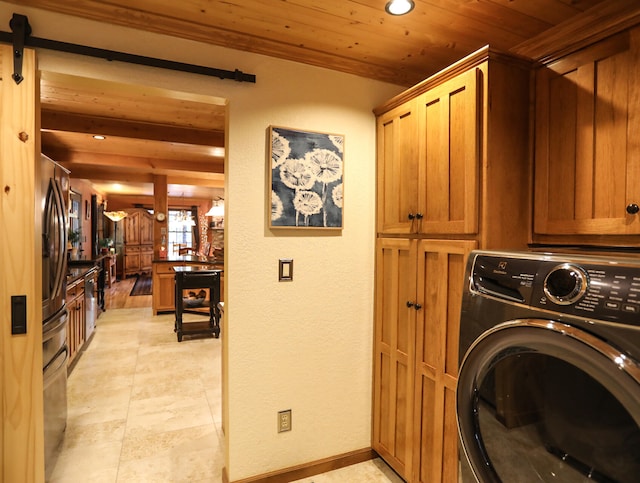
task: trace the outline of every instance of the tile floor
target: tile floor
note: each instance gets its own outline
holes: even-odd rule
[[[178,343],[173,332],[173,314],[153,316],[150,308],[108,310],[98,318],[98,329],[70,375],[68,383],[68,425],[60,454],[49,482],[54,483],[90,482],[94,483],[197,482],[220,483],[223,464],[221,417],[221,341],[213,338],[191,339]],[[304,483],[356,482],[399,483],[403,481],[378,459],[298,481]]]

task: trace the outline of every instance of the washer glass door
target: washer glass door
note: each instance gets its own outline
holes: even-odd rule
[[[599,339],[577,328],[551,321],[526,319],[503,323],[488,331],[478,338],[467,352],[460,369],[457,392],[458,423],[462,447],[479,482],[603,482],[638,483],[640,475],[640,371],[637,364]]]

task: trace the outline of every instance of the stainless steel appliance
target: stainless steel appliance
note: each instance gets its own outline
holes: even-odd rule
[[[460,367],[457,391],[457,407],[463,481],[498,482],[638,482],[640,468],[640,257],[614,255],[552,254],[548,253],[475,251],[470,255],[460,321]]]
[[[85,340],[89,340],[95,329],[98,315],[98,306],[96,294],[97,287],[95,281],[96,279],[95,274],[98,269],[96,266],[85,275],[85,310],[86,314],[85,323]]]
[[[69,172],[42,154],[41,158],[42,228],[42,283],[43,305],[43,356],[45,471],[48,476],[54,466],[56,452],[64,433],[67,417],[67,365],[68,351],[66,342],[67,312],[65,302],[67,262],[67,212],[69,189]]]

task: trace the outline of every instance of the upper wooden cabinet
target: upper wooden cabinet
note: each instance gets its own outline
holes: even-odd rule
[[[551,235],[624,235],[640,233],[640,145],[638,138],[640,127],[640,29],[636,28],[616,35],[567,56],[538,70],[536,76],[535,182],[534,201],[534,234]]]
[[[478,138],[481,132],[480,120],[477,115],[480,102],[479,96],[479,71],[472,69],[378,117],[378,232],[388,234],[431,233],[474,233],[477,229],[477,194]]]
[[[529,94],[529,63],[485,48],[375,110],[377,117],[377,230],[380,235],[408,235],[437,236],[441,235],[470,236],[478,235],[494,241],[508,231],[517,238],[504,237],[514,245],[525,243],[530,219],[528,136]],[[501,223],[501,229],[492,233],[482,231],[482,223]]]
[[[408,234],[414,231],[414,223],[416,214],[420,212],[419,205],[418,155],[419,151],[417,100],[413,99],[381,115],[377,121],[377,135],[378,175],[377,179],[378,201],[377,205],[378,231],[384,233]]]
[[[474,68],[428,91],[417,98],[420,136],[418,177],[419,183],[419,212],[416,216],[415,223],[418,233],[453,234],[476,233],[478,228],[478,170],[480,158],[479,139],[482,133],[481,119],[478,115],[481,90],[480,86],[481,72],[479,68]]]

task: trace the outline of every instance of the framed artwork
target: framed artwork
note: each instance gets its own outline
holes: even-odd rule
[[[288,128],[269,126],[269,164],[271,195],[269,222],[270,228],[302,228],[343,229],[343,179],[344,135],[298,130]]]

